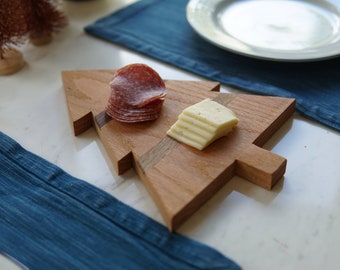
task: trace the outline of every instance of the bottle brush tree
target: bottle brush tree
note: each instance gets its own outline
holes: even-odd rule
[[[28,30],[26,20],[26,12],[25,8],[22,4],[22,0],[0,0],[0,75],[5,75],[13,73],[17,71],[22,68],[24,64],[24,60],[21,52],[15,49],[15,46],[21,44],[24,40],[25,34],[26,36]]]
[[[57,0],[22,0],[28,12],[27,18],[26,20],[29,33],[29,38],[31,42],[35,45],[43,45],[51,42],[53,33],[57,33],[58,32],[67,25],[67,18],[60,9]]]
[[[5,75],[13,73],[21,69],[24,64],[24,60],[21,52],[15,49],[18,45],[24,42],[28,37],[34,45],[43,45],[51,42],[53,34],[58,32],[68,24],[67,18],[63,13],[59,7],[58,0],[0,0],[0,75]]]

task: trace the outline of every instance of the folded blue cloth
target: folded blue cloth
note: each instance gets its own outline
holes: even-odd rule
[[[241,88],[253,93],[286,97],[297,99],[297,108],[302,114],[336,130],[340,131],[340,58],[315,62],[293,63],[268,61],[250,58],[231,53],[214,46],[207,42],[194,32],[186,20],[185,9],[188,1],[178,0],[141,0],[136,3],[107,16],[85,27],[85,31],[90,34],[121,45],[205,77],[211,80],[218,81],[223,84]]]
[[[72,177],[56,166],[24,149],[12,139],[0,132],[0,252],[14,258],[30,269],[101,269],[122,269],[126,270],[147,269],[179,269],[183,270],[202,269],[211,269],[240,270],[239,266],[215,250],[200,243],[175,233],[170,233],[167,228],[130,207],[124,204],[105,192],[81,180]]]

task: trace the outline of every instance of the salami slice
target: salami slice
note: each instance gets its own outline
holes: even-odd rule
[[[111,93],[106,110],[107,114],[118,121],[131,123],[155,120],[159,117],[163,102],[166,95],[166,90],[164,82],[156,71],[144,64],[131,64],[116,71],[113,78],[110,83]]]

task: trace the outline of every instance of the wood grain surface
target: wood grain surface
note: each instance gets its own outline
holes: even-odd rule
[[[23,59],[23,54],[19,51],[15,49],[9,48],[11,49],[5,49],[3,54],[3,58],[0,58],[0,75],[10,75],[22,69],[25,64],[24,57]]]
[[[71,122],[73,126],[75,135],[79,135],[90,127],[95,127],[116,170],[120,175],[133,166],[156,203],[170,231],[176,230],[184,222],[236,174],[266,189],[270,190],[284,175],[286,167],[286,159],[262,148],[261,147],[282,125],[293,113],[295,109],[295,99],[239,94],[240,95],[219,93],[219,83],[206,81],[182,81],[170,80],[165,82],[168,93],[162,109],[161,115],[157,120],[150,122],[131,124],[117,122],[105,114],[105,109],[110,93],[109,82],[112,78],[114,70],[80,70],[76,71],[62,71],[62,78]],[[219,139],[201,151],[180,143],[167,136],[166,132],[175,121],[183,109],[206,98],[211,98],[231,109],[239,119],[239,123],[228,136]]]

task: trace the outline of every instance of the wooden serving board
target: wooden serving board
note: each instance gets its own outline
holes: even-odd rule
[[[132,124],[121,123],[108,117],[104,111],[111,91],[108,83],[112,78],[114,70],[82,70],[61,72],[71,121],[73,125],[75,135],[79,135],[91,127],[95,127],[118,173],[122,174],[133,166],[156,203],[170,231],[175,230],[235,175],[242,177],[268,190],[283,176],[286,168],[286,159],[262,148],[261,147],[293,113],[295,109],[295,99],[240,94],[236,95],[217,92],[220,86],[217,82],[194,81],[182,81],[170,80],[165,82],[168,93],[162,109],[161,116],[156,120],[151,122]],[[235,112],[240,121],[229,135],[216,141],[202,151],[180,143],[167,136],[166,132],[175,121],[184,108],[200,101],[206,98],[211,98],[226,106]]]

